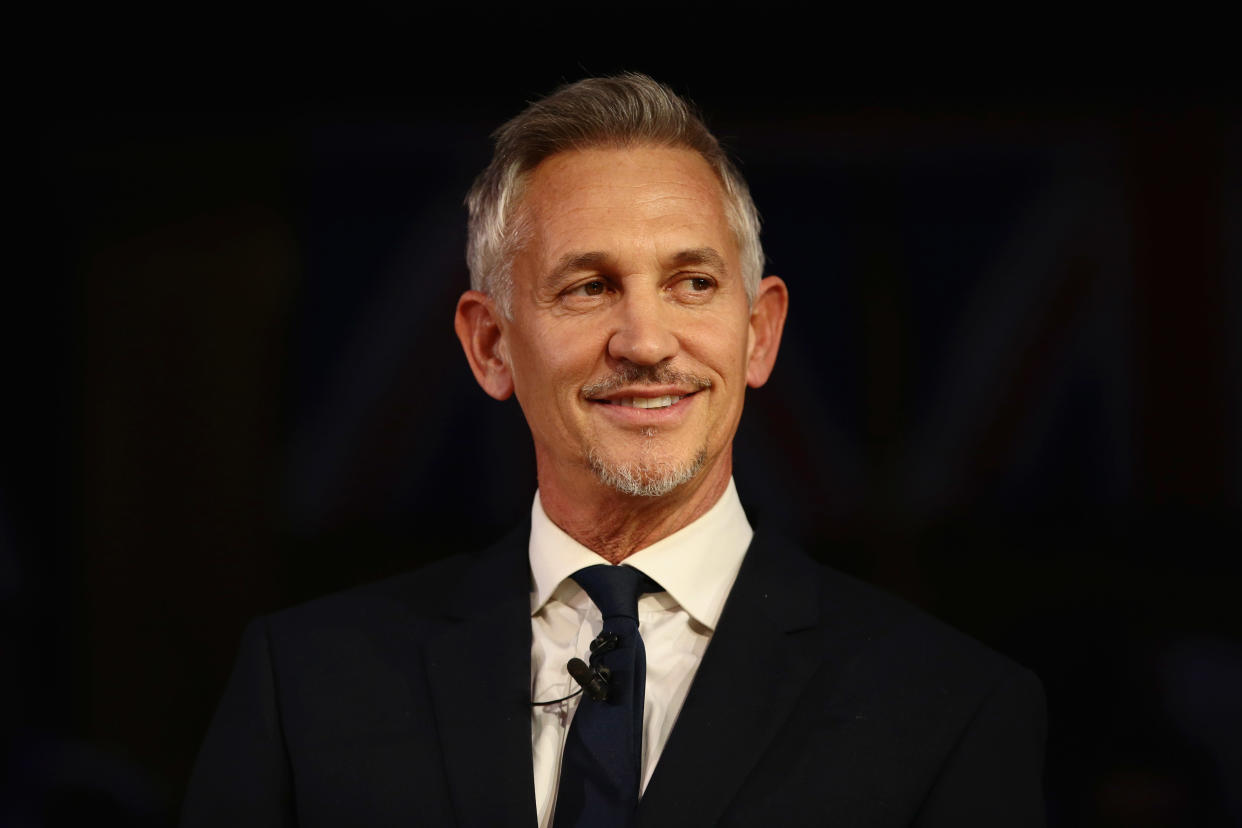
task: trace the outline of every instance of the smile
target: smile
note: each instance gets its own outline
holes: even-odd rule
[[[642,397],[620,398],[613,400],[601,400],[607,404],[627,407],[648,409],[669,407],[685,397],[682,396],[666,396],[655,397]]]

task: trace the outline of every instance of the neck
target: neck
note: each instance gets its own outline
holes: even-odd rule
[[[549,519],[577,541],[614,564],[680,530],[707,512],[728,488],[731,476],[731,459],[727,454],[709,467],[703,468],[695,478],[666,495],[658,497],[643,497],[623,494],[592,478],[588,484],[566,485],[539,469],[540,502]]]

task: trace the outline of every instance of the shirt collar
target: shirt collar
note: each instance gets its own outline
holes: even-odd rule
[[[738,497],[734,483],[731,478],[727,489],[709,510],[689,525],[626,558],[624,564],[637,568],[656,581],[700,624],[714,630],[753,534]],[[531,611],[534,615],[572,573],[586,566],[609,562],[573,539],[546,516],[537,491],[532,505],[529,553],[533,584]]]

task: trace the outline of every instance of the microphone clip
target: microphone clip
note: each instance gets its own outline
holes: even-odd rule
[[[608,699],[611,670],[606,666],[599,663],[599,658],[620,646],[620,638],[615,632],[603,631],[590,643],[590,665],[577,658],[571,659],[567,665],[568,672],[582,688],[585,695],[595,701],[604,701]]]
[[[581,688],[581,692],[595,701],[606,701],[609,694],[609,685],[612,673],[608,667],[597,662],[603,655],[620,646],[620,638],[616,633],[604,631],[590,643],[590,665],[578,658],[570,659],[566,666],[570,675]],[[566,701],[578,693],[566,697],[549,701],[531,701],[532,706],[544,706]]]
[[[616,633],[608,631],[602,631],[589,645],[591,654],[590,659],[592,663],[608,652],[617,648],[620,643],[620,638]]]

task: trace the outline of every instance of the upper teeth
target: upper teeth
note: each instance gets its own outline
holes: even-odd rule
[[[661,396],[646,398],[641,397],[627,398],[621,398],[610,401],[613,405],[618,405],[641,408],[653,408],[666,407],[671,405],[683,398],[682,396]]]

